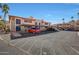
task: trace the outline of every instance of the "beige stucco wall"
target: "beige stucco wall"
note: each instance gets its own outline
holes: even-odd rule
[[[12,31],[16,31],[15,22],[15,18],[12,18],[11,16],[10,21],[10,30]]]
[[[20,26],[20,24],[16,24],[16,19],[20,19],[21,21],[21,23],[25,21],[21,18],[17,17],[11,17],[9,18],[10,20],[10,30],[12,31],[16,31],[16,26]],[[21,27],[21,31],[25,31],[25,29],[22,25]]]
[[[25,26],[21,26],[21,31],[24,32],[25,32],[26,28]]]
[[[30,20],[25,18],[14,16],[10,16],[9,21],[10,19],[10,30],[12,31],[16,31],[16,26],[20,26],[24,21],[25,20]],[[35,25],[35,23],[36,21],[38,26],[40,22],[40,27],[41,25],[40,29],[43,30],[47,29],[43,26],[42,28],[42,25],[44,25],[46,24],[41,22],[43,21],[36,19],[38,20],[32,20],[32,23],[29,23],[30,26]],[[23,32],[27,29],[28,29],[27,25],[25,28],[25,26],[21,26],[21,31],[23,31]],[[21,20],[21,24],[16,24],[16,19],[20,19]]]

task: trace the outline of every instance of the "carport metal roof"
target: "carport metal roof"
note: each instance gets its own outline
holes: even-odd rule
[[[32,24],[20,24],[20,26],[38,26],[40,26],[38,25]],[[50,27],[47,25],[40,25],[41,26],[39,27]]]

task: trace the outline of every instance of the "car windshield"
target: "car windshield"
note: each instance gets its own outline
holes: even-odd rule
[[[31,28],[34,29],[40,29],[38,28]]]
[[[36,28],[31,28],[34,29]]]

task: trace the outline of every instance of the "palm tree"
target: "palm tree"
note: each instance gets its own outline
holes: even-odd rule
[[[71,16],[71,20],[70,23],[74,23],[76,21],[72,19],[75,17]]]
[[[63,24],[66,22],[64,20],[66,19],[62,18]]]
[[[79,12],[77,13],[78,17],[78,21],[79,19]]]
[[[75,22],[75,20],[71,20],[70,23]]]
[[[6,17],[8,13],[9,9],[9,6],[7,4],[3,4],[2,7],[2,11],[4,15],[3,20],[5,24],[5,28],[4,29],[6,34],[7,32],[6,21]]]
[[[0,2],[0,7],[2,10],[2,4]]]
[[[72,15],[71,17],[72,21],[74,17]]]
[[[4,16],[3,19],[5,23],[6,21],[6,17],[8,13],[9,9],[9,6],[7,4],[3,4],[2,9],[3,14],[4,12]]]
[[[0,2],[0,8],[2,11],[2,4]],[[1,15],[0,18],[1,20]]]
[[[64,30],[64,22],[65,24],[64,20],[66,19],[62,18],[63,23],[63,27],[62,30]]]

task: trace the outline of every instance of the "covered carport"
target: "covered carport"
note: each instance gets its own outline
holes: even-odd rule
[[[21,30],[21,32],[24,32],[26,31],[31,27],[36,25],[29,23],[27,24],[20,24]]]

